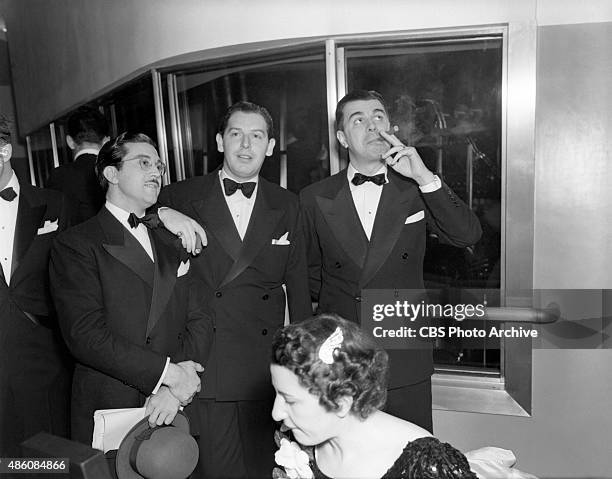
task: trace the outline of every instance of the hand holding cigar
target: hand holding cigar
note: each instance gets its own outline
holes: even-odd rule
[[[425,165],[420,156],[414,147],[404,145],[394,134],[400,129],[395,125],[391,130],[378,132],[392,147],[382,155],[382,159],[385,160],[386,164],[403,176],[414,179],[420,186],[427,184],[433,181],[434,175]]]

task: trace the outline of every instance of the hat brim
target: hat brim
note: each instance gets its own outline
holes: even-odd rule
[[[122,441],[118,450],[115,461],[116,471],[118,479],[146,479],[133,469],[130,463],[130,452],[138,435],[150,428],[147,416],[138,422],[126,435]],[[189,435],[189,423],[185,415],[179,411],[170,426],[178,427]]]

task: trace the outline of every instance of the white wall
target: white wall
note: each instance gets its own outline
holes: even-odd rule
[[[376,2],[361,0],[258,0],[110,0],[3,0],[8,6],[5,13],[12,56],[21,129],[28,132],[78,103],[94,96],[106,87],[159,60],[190,52],[231,45],[279,39],[470,25],[535,21],[535,0],[473,0],[469,1],[439,0],[424,2],[420,0],[391,0]]]
[[[562,290],[548,296],[546,300],[558,302],[564,317],[576,321],[576,331],[587,324],[583,319],[607,316],[608,335],[610,316],[609,295],[596,291],[612,287],[612,214],[612,93],[609,86],[612,75],[612,56],[609,51],[612,40],[612,23],[541,26],[538,31],[537,95],[536,110],[536,177],[534,251],[534,288]],[[532,418],[524,418],[438,411],[433,415],[436,433],[465,450],[489,444],[498,444],[514,450],[518,457],[520,467],[541,477],[612,477],[612,415],[608,414],[612,396],[612,350],[535,350],[533,356]],[[601,334],[595,343],[603,344]]]

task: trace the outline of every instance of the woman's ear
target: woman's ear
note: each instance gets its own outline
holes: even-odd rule
[[[346,417],[350,412],[352,407],[353,401],[353,396],[341,396],[337,402],[339,407],[336,411],[336,415],[342,418]]]

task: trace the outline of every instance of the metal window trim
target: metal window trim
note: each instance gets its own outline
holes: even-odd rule
[[[54,168],[60,167],[59,166],[59,159],[55,130],[55,122],[51,122],[49,125],[51,142],[51,146],[53,157]]]
[[[166,77],[168,92],[168,100],[170,116],[170,127],[172,134],[172,139],[174,155],[174,159],[176,174],[176,180],[177,182],[185,179],[185,175],[183,159],[183,147],[180,126],[178,122],[178,95],[176,85],[176,74],[168,74]]]
[[[161,159],[167,166],[168,162],[168,151],[163,103],[163,92],[161,79],[161,75],[157,70],[153,69],[151,72],[151,77],[153,89],[155,116],[156,126],[158,141],[158,151]],[[164,184],[170,184],[170,174],[167,168],[164,174]]]
[[[31,139],[30,135],[26,135],[26,145],[30,175],[30,182],[32,186],[36,186],[36,178],[34,170],[34,166],[32,149],[31,144]]]

